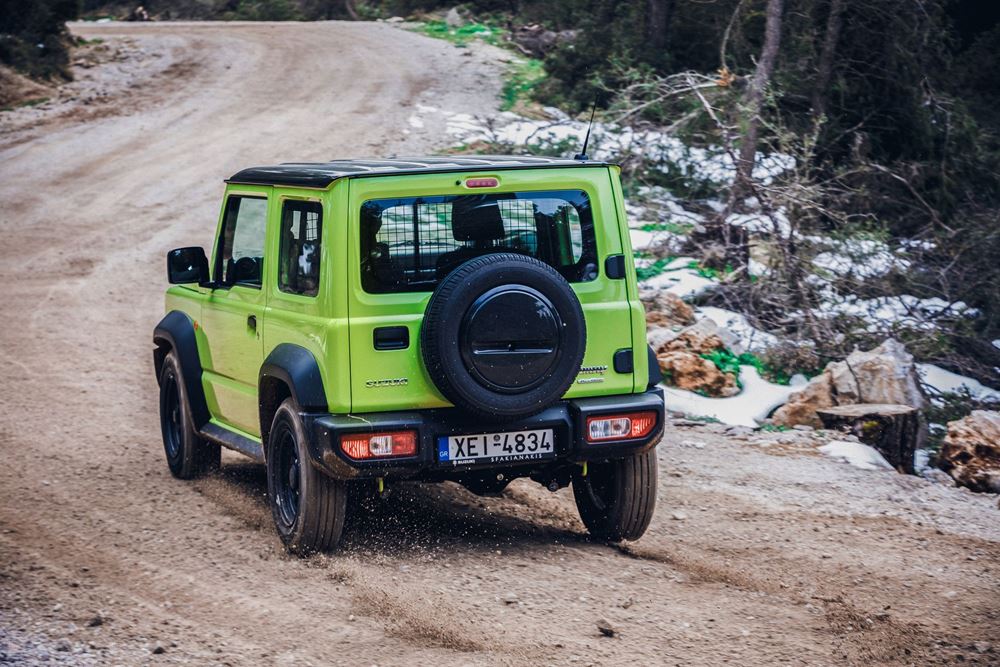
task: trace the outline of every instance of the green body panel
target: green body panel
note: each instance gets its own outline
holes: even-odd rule
[[[649,370],[647,362],[647,348],[645,312],[638,293],[638,282],[634,255],[624,203],[625,203],[620,177],[620,168],[616,166],[608,169],[615,200],[619,232],[621,236],[626,266],[626,288],[629,302],[634,360],[633,391],[638,393],[646,390],[649,382]]]
[[[350,181],[348,221],[351,268],[348,277],[350,319],[352,412],[372,412],[449,406],[425,372],[419,346],[419,336],[423,313],[432,293],[367,294],[362,288],[360,276],[360,208],[366,200],[399,196],[426,196],[470,194],[463,182],[468,175],[447,173],[355,179]],[[476,178],[495,176],[501,183],[487,192],[559,190],[584,190],[591,200],[601,277],[593,281],[572,284],[586,316],[588,340],[583,367],[608,367],[603,373],[581,373],[565,396],[576,397],[630,393],[634,391],[633,374],[618,374],[612,368],[612,358],[616,350],[633,347],[632,320],[625,280],[609,280],[603,274],[604,259],[609,255],[627,252],[623,245],[610,172],[605,168],[515,170],[473,174]],[[372,346],[373,331],[377,326],[408,326],[411,346],[406,350],[376,351]],[[372,384],[382,380],[403,380],[405,384]]]
[[[166,293],[166,311],[184,311],[194,322],[206,398],[213,422],[259,441],[258,376],[263,361],[278,344],[288,343],[304,347],[317,359],[330,413],[339,414],[434,408],[449,406],[424,371],[419,340],[423,313],[432,293],[368,294],[362,289],[360,271],[360,206],[373,198],[468,194],[465,177],[498,177],[500,185],[489,192],[573,189],[585,190],[592,203],[600,275],[596,280],[572,285],[584,309],[588,338],[582,372],[566,394],[567,398],[644,392],[648,380],[644,315],[637,291],[635,269],[624,211],[624,202],[617,168],[578,168],[385,176],[336,180],[328,189],[228,184],[220,209],[216,237],[217,247],[228,195],[267,196],[268,202],[267,227],[262,268],[262,289],[240,286],[212,289],[194,286],[172,286]],[[320,285],[316,297],[284,293],[277,288],[280,215],[283,201],[290,199],[315,201],[323,204]],[[373,329],[382,326],[407,326],[411,345],[405,350],[377,351],[373,345]],[[604,273],[604,260],[613,253],[626,255],[626,280],[611,280]],[[613,369],[613,353],[624,348],[633,349],[635,373],[621,374]],[[375,383],[406,378],[405,384]],[[247,324],[250,315],[256,318],[256,329]],[[214,274],[215,247],[209,259]]]
[[[275,188],[272,216],[269,220],[266,250],[269,257],[278,257],[280,240],[277,231],[282,202],[291,199],[317,201],[323,204],[321,243],[320,287],[316,297],[285,293],[277,288],[277,262],[267,263],[264,279],[267,302],[263,332],[264,359],[278,344],[289,343],[304,348],[313,354],[318,363],[330,411],[334,413],[350,412],[350,363],[348,341],[348,311],[345,270],[350,264],[348,256],[348,231],[343,212],[346,208],[347,181],[337,181],[329,191]]]

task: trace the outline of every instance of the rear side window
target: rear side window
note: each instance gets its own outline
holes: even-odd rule
[[[586,193],[574,190],[471,195],[439,196],[367,200],[361,207],[361,267],[363,288],[369,293],[432,291],[441,279],[465,261],[485,254],[510,252],[532,256],[552,266],[571,282],[589,281],[597,277],[597,256],[591,205]]]
[[[322,206],[319,202],[285,201],[281,212],[278,287],[283,292],[308,296],[316,296],[319,290],[322,219]]]
[[[260,288],[263,261],[267,211],[267,200],[263,198],[232,196],[227,200],[225,217],[220,241],[215,273],[223,285],[238,285]]]

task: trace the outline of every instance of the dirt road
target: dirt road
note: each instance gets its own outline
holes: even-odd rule
[[[348,530],[341,553],[302,561],[284,556],[270,524],[261,469],[227,453],[220,475],[190,484],[171,479],[161,453],[149,335],[162,310],[165,249],[211,241],[223,177],[250,163],[428,151],[446,142],[440,126],[412,127],[406,122],[416,103],[481,115],[493,110],[499,85],[495,54],[465,51],[382,24],[191,24],[75,26],[76,33],[127,49],[134,58],[91,70],[73,95],[37,109],[0,114],[0,364],[0,662],[87,664],[371,665],[620,664],[624,665],[1000,663],[1000,514],[995,499],[888,472],[864,472],[814,454],[822,435],[801,433],[733,436],[718,426],[674,425],[661,446],[660,508],[647,536],[635,544],[617,547],[588,542],[567,492],[552,494],[530,483],[515,483],[501,499],[478,498],[453,485],[399,488],[372,516]],[[594,624],[604,618],[619,635],[603,638]]]

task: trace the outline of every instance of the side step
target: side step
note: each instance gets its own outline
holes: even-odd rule
[[[199,432],[202,437],[246,456],[259,463],[264,464],[264,452],[261,444],[215,424],[207,423]]]

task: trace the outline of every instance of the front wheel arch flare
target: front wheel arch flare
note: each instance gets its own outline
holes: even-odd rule
[[[200,429],[210,421],[210,415],[202,384],[202,371],[193,321],[186,313],[174,310],[167,314],[154,329],[153,340],[155,347],[153,353],[154,369],[159,380],[165,358],[171,350],[176,354],[180,367],[181,380],[185,388],[191,412],[192,421],[196,429]]]

